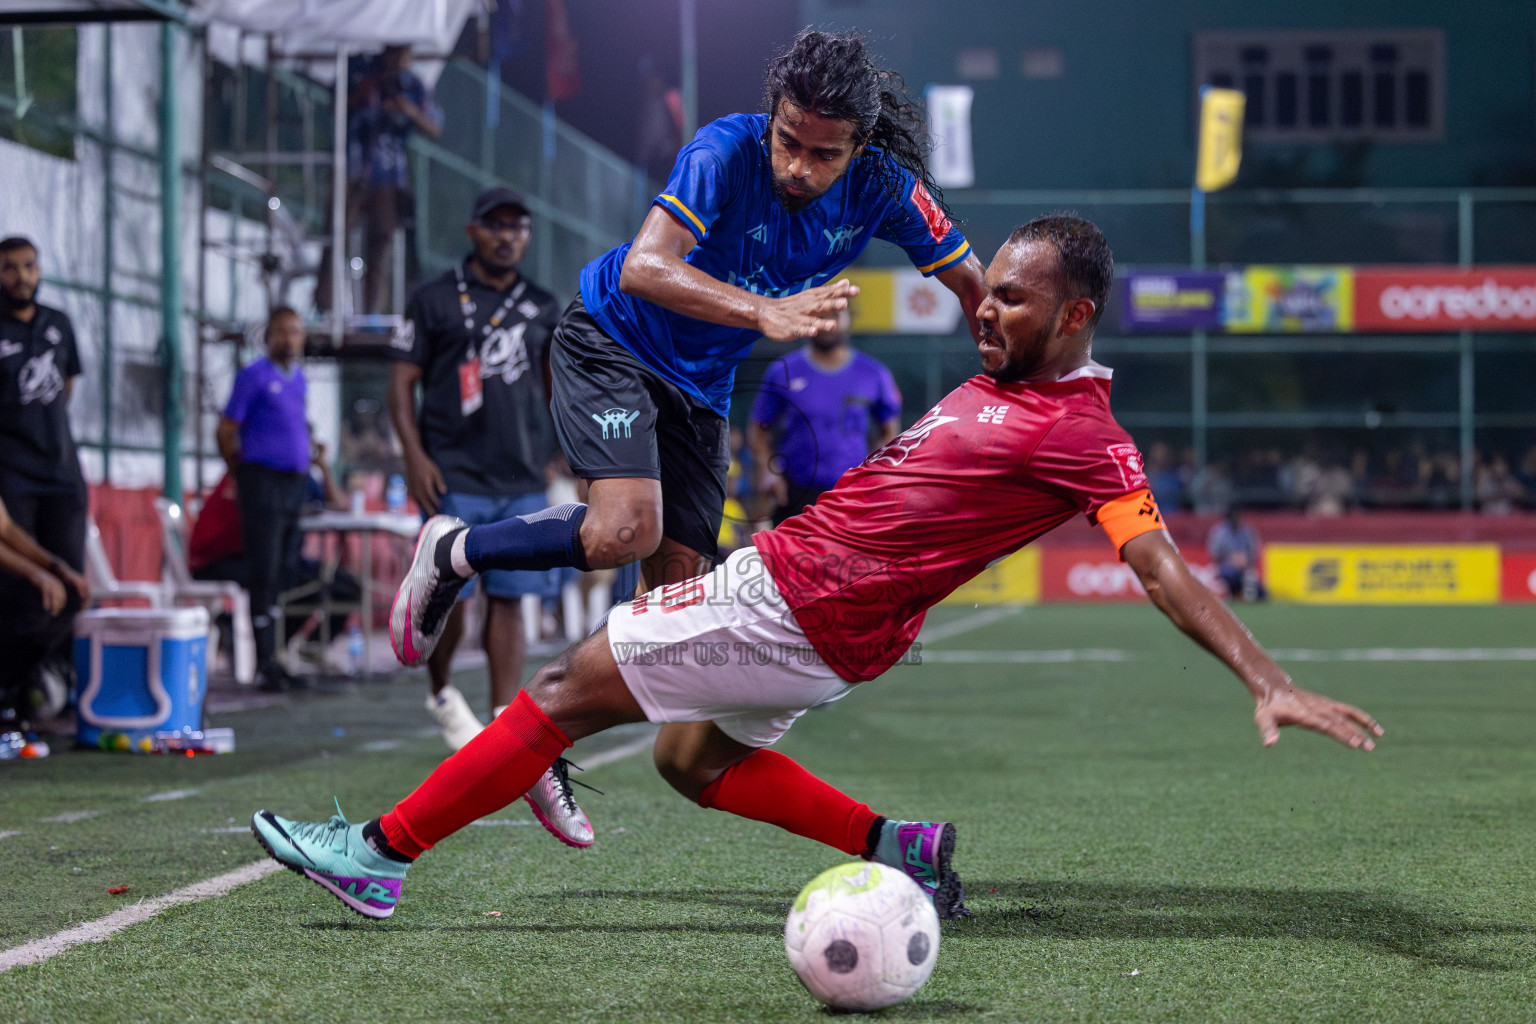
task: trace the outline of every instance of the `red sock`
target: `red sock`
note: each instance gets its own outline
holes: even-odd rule
[[[865,804],[859,803],[817,777],[785,755],[762,748],[726,770],[701,793],[699,804],[774,825],[857,856],[866,854],[870,829],[878,816]]]
[[[519,691],[511,705],[474,739],[441,764],[417,789],[380,818],[380,826],[394,851],[415,858],[436,843],[481,817],[503,808],[525,794],[572,742],[524,691]]]

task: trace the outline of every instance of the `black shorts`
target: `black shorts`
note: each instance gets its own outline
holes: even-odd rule
[[[728,421],[670,382],[605,333],[586,310],[579,295],[564,312],[553,334],[549,354],[553,392],[550,411],[559,443],[575,474],[583,479],[646,478],[660,481],[663,505],[663,536],[715,560],[726,492],[730,454]]]

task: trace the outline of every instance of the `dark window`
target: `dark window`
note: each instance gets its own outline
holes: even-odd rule
[[[1423,71],[1410,71],[1404,77],[1405,122],[1411,127],[1424,128],[1430,125],[1430,87],[1428,74]]]
[[[1266,80],[1262,74],[1249,74],[1244,77],[1243,88],[1245,95],[1245,127],[1257,127],[1265,125],[1266,109]]]
[[[0,94],[7,102],[0,104],[0,137],[65,158],[74,158],[75,149],[72,123],[77,113],[77,35],[74,27],[42,26],[13,29],[0,35]],[[18,84],[32,102],[24,118],[17,117]],[[19,66],[16,42],[22,45]]]
[[[1298,76],[1291,72],[1281,72],[1275,76],[1276,85],[1275,122],[1278,127],[1293,127],[1297,124],[1298,108]]]
[[[1394,44],[1380,43],[1371,46],[1370,51],[1370,60],[1375,63],[1386,64],[1394,64],[1398,58],[1398,49]]]
[[[1331,60],[1333,54],[1331,46],[1321,45],[1305,47],[1304,57],[1309,65],[1327,65]]]
[[[1241,54],[1241,59],[1244,64],[1256,64],[1261,65],[1267,62],[1269,54],[1267,47],[1257,46],[1250,46],[1242,49]]]
[[[1373,123],[1378,127],[1390,128],[1395,126],[1397,118],[1396,109],[1396,76],[1389,72],[1378,72],[1373,76],[1374,83]]]
[[[1326,127],[1330,122],[1330,77],[1325,74],[1311,74],[1308,78],[1308,125],[1315,127]]]
[[[1231,89],[1235,83],[1232,74],[1225,72],[1218,72],[1211,75],[1209,83],[1212,87]]]
[[[1356,71],[1350,71],[1341,75],[1340,80],[1341,89],[1340,104],[1340,125],[1346,127],[1359,127],[1364,121],[1364,90],[1363,73]]]

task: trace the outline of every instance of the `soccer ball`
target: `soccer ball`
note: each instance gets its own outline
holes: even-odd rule
[[[798,894],[785,926],[786,955],[803,984],[812,995],[833,1008],[866,1011],[880,1009],[910,997],[928,980],[937,955],[940,935],[938,917],[923,890],[902,872],[873,863],[855,862],[837,866],[816,877]]]

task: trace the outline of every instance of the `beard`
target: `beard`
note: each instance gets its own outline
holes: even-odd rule
[[[772,182],[772,188],[776,200],[785,211],[793,215],[803,211],[821,197],[825,192],[817,192],[802,196],[793,195],[787,191],[788,186],[792,183],[793,179],[775,177]]]
[[[37,294],[41,287],[41,283],[28,289],[19,284],[14,291],[7,289],[0,289],[0,307],[9,310],[24,310],[35,304]]]
[[[996,369],[982,369],[986,375],[1002,383],[1016,382],[1025,379],[1039,367],[1039,354],[1044,352],[1050,337],[1051,329],[1049,325],[1042,326],[1035,334],[1033,338],[1016,353],[1003,336],[984,324],[982,330],[983,337],[1000,344],[1003,361]]]

